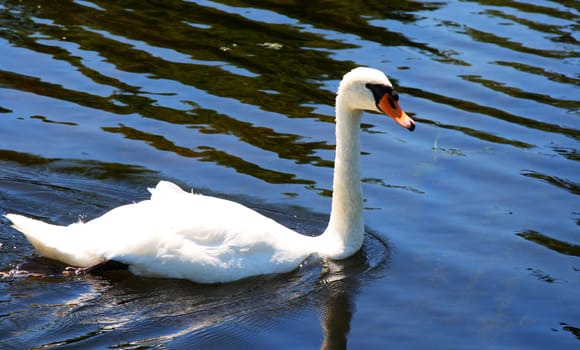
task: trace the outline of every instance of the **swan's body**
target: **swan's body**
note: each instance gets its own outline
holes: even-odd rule
[[[302,235],[250,209],[232,201],[184,192],[176,185],[163,181],[151,190],[151,199],[115,208],[100,217],[85,223],[80,222],[65,226],[56,226],[18,215],[8,214],[7,218],[13,222],[13,227],[22,232],[41,255],[76,266],[87,267],[101,263],[106,260],[114,260],[126,264],[133,273],[143,276],[181,278],[203,283],[228,282],[255,275],[290,272],[310,255],[315,254],[333,259],[347,258],[361,248],[364,236],[361,182],[359,164],[359,139],[362,110],[371,110],[386,113],[409,130],[414,130],[414,122],[398,107],[397,97],[388,78],[380,71],[369,68],[356,68],[345,75],[338,90],[336,102],[336,155],[332,207],[329,224],[324,233],[316,237]]]

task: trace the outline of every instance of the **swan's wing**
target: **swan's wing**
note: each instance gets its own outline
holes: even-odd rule
[[[253,275],[292,271],[309,253],[308,237],[299,234],[245,206],[228,200],[185,192],[171,183],[161,182],[152,192],[152,199],[117,208],[86,224],[93,237],[114,227],[115,237],[108,238],[115,241],[115,245],[102,245],[99,255],[129,264],[132,271],[138,274],[192,279],[201,282],[225,282]]]
[[[109,235],[112,229],[119,242],[123,236],[132,243],[153,239],[163,242],[173,236],[181,237],[197,245],[207,247],[216,247],[224,244],[237,245],[242,245],[254,242],[263,242],[275,244],[280,241],[296,236],[295,232],[253,210],[238,203],[232,201],[204,195],[185,192],[172,183],[162,181],[154,188],[149,190],[152,194],[151,199],[113,209],[102,216],[86,223],[85,227],[91,229],[96,236],[99,231],[103,235]]]

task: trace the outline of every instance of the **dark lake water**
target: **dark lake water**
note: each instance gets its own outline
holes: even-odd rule
[[[59,264],[37,257],[31,245],[1,217],[0,228],[0,342],[0,348],[231,349],[247,348],[308,349],[575,349],[580,347],[580,18],[577,1],[202,1],[0,1],[0,214],[17,213],[60,224],[93,218],[116,206],[147,198],[147,187],[164,178],[215,196],[235,199],[305,233],[322,232],[329,213],[334,152],[334,94],[341,76],[356,65],[372,66],[386,72],[399,90],[401,106],[418,121],[414,134],[375,114],[365,114],[362,137],[362,167],[367,235],[363,250],[345,262],[306,261],[299,270],[284,275],[255,278],[226,285],[201,285],[186,281],[141,278],[121,273],[102,277],[61,275]]]

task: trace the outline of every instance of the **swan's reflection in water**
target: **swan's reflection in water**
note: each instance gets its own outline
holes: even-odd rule
[[[347,349],[347,336],[350,330],[350,325],[354,311],[354,296],[357,288],[355,280],[341,279],[329,283],[326,288],[326,296],[321,308],[321,322],[323,334],[323,340],[322,349]]]

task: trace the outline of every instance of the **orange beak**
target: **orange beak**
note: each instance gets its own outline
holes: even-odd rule
[[[378,106],[382,112],[386,114],[392,118],[396,123],[412,132],[415,128],[415,123],[402,109],[397,102],[392,97],[387,94],[385,94],[379,102]]]

